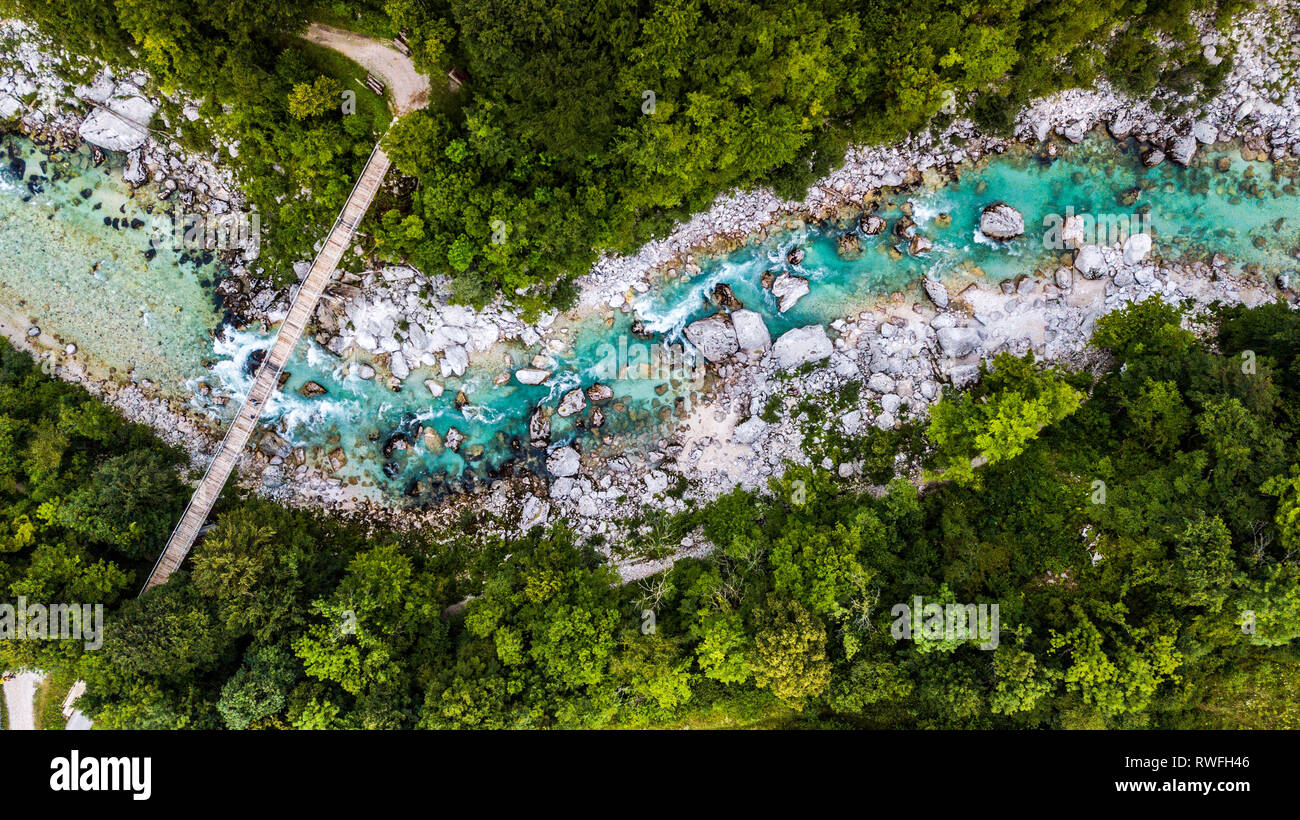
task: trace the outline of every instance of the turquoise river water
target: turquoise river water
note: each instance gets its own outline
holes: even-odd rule
[[[513,342],[478,358],[460,380],[416,369],[400,391],[389,390],[384,379],[361,380],[355,358],[339,359],[304,337],[287,368],[289,380],[263,416],[290,444],[318,462],[341,450],[348,461],[336,474],[365,495],[395,503],[420,503],[512,468],[538,469],[546,453],[529,446],[528,419],[539,402],[555,406],[563,392],[601,380],[616,392],[601,429],[588,429],[591,406],[570,420],[552,416],[552,445],[578,440],[583,446],[633,446],[638,437],[657,435],[699,395],[701,370],[639,373],[634,352],[628,378],[611,379],[607,366],[614,349],[681,342],[682,327],[717,310],[708,298],[716,283],[727,283],[746,307],[761,313],[774,337],[788,329],[850,315],[897,291],[915,299],[921,274],[990,283],[1051,268],[1062,250],[1043,247],[1045,218],[1068,213],[1145,218],[1160,255],[1204,258],[1217,251],[1264,277],[1295,267],[1298,241],[1296,169],[1243,159],[1237,151],[1202,151],[1191,168],[1142,166],[1134,146],[1093,138],[1050,162],[1024,149],[992,158],[920,187],[888,194],[877,209],[891,228],[879,236],[858,236],[861,253],[847,258],[837,250],[837,239],[857,223],[793,224],[731,251],[700,258],[700,273],[661,281],[634,303],[643,336],[631,335],[632,316],[617,313],[611,326],[599,315],[574,321],[569,348],[554,355],[555,373],[544,385],[493,384],[498,374],[524,366],[541,351]],[[165,206],[146,190],[132,194],[112,163],[95,169],[83,155],[51,156],[24,139],[6,137],[0,162],[0,318],[36,324],[118,378],[150,379],[164,393],[224,420],[252,378],[251,354],[268,347],[269,335],[229,327],[213,290],[223,273],[218,259],[150,245],[149,212]],[[982,207],[1001,199],[1025,217],[1026,235],[1005,244],[986,241],[976,228]],[[764,272],[785,270],[810,279],[812,291],[783,315],[761,283]],[[934,247],[915,257],[891,230],[905,208]],[[443,438],[453,426],[467,437],[456,453],[420,433],[431,426]],[[436,399],[421,385],[426,377],[445,383],[446,392]],[[312,380],[328,392],[309,399],[296,390]],[[786,253],[797,245],[806,251],[800,265],[789,265]]]

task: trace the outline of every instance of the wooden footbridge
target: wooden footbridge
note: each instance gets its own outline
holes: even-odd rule
[[[280,374],[310,319],[325,288],[331,279],[358,226],[369,208],[389,168],[390,160],[377,144],[374,150],[293,300],[288,315],[281,324],[272,346],[259,368],[253,384],[163,551],[144,586],[142,593],[166,581],[179,567],[193,545],[224,485],[236,467],[267,403],[277,391]]]

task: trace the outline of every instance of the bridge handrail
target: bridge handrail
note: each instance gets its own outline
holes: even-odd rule
[[[243,397],[232,421],[222,438],[194,492],[189,499],[158,558],[146,578],[140,594],[148,590],[151,582],[168,553],[172,541],[180,530],[194,504],[198,490],[203,487],[236,427],[245,406],[257,387],[268,365],[274,368],[271,378],[273,384],[277,381],[285,363],[274,364],[272,354],[279,342],[287,323],[287,314],[286,321],[282,321],[267,351],[267,355],[256,371],[251,385]],[[312,271],[328,246],[328,240],[340,223],[346,224],[350,234],[354,234],[357,226],[344,222],[343,216],[366,175],[382,143],[382,134],[375,144],[363,168],[333,222],[301,283],[299,293],[305,287]],[[262,415],[260,411],[254,421]]]

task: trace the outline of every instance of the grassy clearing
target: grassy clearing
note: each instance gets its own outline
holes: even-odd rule
[[[340,81],[345,89],[356,93],[357,113],[366,117],[371,121],[377,133],[382,133],[393,119],[388,100],[365,87],[364,81],[368,73],[366,69],[339,53],[321,46],[303,41],[293,41],[290,46],[301,51],[317,70]]]
[[[35,729],[61,730],[65,728],[66,722],[61,710],[63,702],[75,681],[67,671],[50,673],[37,687],[34,706]]]

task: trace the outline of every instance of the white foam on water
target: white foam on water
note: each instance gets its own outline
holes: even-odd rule
[[[954,207],[945,197],[934,196],[911,199],[912,207],[912,219],[919,226],[923,226],[931,222],[941,213],[951,213]]]
[[[495,424],[505,418],[505,412],[485,406],[469,404],[461,408],[462,415],[467,419],[489,425]]]

